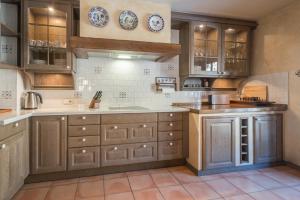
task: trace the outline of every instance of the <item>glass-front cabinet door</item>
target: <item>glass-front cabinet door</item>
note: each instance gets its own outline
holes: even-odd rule
[[[27,69],[38,70],[56,70],[71,71],[71,53],[70,53],[68,40],[70,36],[71,32],[70,20],[71,14],[70,7],[66,5],[52,5],[44,3],[29,2],[27,8],[26,29],[26,41],[24,46],[25,50],[25,66]]]
[[[250,30],[248,27],[236,26],[228,26],[222,25],[222,45],[223,53],[222,57],[223,67],[222,72],[223,70],[224,75],[233,76],[249,76],[249,50]]]
[[[219,74],[220,64],[221,50],[220,46],[221,42],[221,28],[218,24],[206,23],[196,22],[198,23],[191,23],[191,32],[190,30],[191,36],[191,75],[210,76],[214,76]]]

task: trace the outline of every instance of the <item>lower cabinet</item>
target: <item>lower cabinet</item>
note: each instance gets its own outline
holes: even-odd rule
[[[218,168],[231,167],[235,166],[235,138],[236,134],[235,127],[235,118],[218,117],[214,118],[203,118],[203,138],[204,146],[203,157],[204,169],[214,169]]]
[[[179,159],[183,157],[183,153],[182,148],[183,148],[182,144],[182,140],[177,140],[173,141],[162,141],[158,142],[158,160],[166,160]]]
[[[29,145],[28,142],[28,136],[26,131],[24,131],[7,139],[0,142],[0,163],[1,161],[0,168],[0,200],[7,200],[11,199],[14,194],[20,189],[24,182],[24,179],[29,175],[28,152]]]
[[[282,161],[282,147],[283,149],[282,142],[283,144],[282,135],[282,130],[283,116],[279,114],[277,115],[263,115],[254,117],[254,147],[255,145],[254,152],[254,162],[258,164],[261,163],[267,163],[279,161]]]
[[[83,147],[81,148],[72,148],[68,150],[68,170],[78,170],[83,169],[96,168],[100,167],[100,147]]]
[[[66,171],[67,163],[67,116],[47,116],[45,117],[33,117],[32,120],[31,145],[31,173],[34,174],[46,173],[53,172]]]

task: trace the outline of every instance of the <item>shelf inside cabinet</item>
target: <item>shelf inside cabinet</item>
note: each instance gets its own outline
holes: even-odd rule
[[[18,66],[4,63],[0,63],[0,69],[17,69],[20,67]]]
[[[12,37],[19,37],[19,33],[18,33],[14,31],[10,28],[4,24],[2,23],[0,23],[1,28],[0,26],[1,32],[1,36]]]

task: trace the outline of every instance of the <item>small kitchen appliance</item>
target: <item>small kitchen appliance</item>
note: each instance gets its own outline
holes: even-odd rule
[[[36,92],[28,91],[30,92],[26,92],[23,97],[23,101],[22,106],[23,109],[36,109],[40,106],[39,105],[43,103],[43,99],[41,95],[42,94],[40,94]]]

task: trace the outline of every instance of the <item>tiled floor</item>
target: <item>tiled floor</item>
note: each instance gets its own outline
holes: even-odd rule
[[[112,200],[191,200],[189,199],[202,200],[220,199],[231,200],[249,200],[253,199],[262,200],[300,200],[300,171],[285,166],[255,170],[214,175],[199,177],[196,176],[184,166],[179,167],[140,171],[107,175],[67,180],[26,185],[22,189],[13,200]]]

